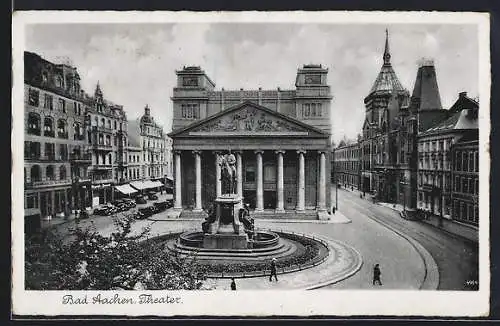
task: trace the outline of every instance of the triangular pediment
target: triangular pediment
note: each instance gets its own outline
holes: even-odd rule
[[[192,124],[180,130],[175,131],[170,134],[170,137],[201,136],[215,136],[219,137],[244,136],[291,136],[314,137],[328,137],[328,134],[323,131],[292,118],[269,109],[251,102],[244,102]]]

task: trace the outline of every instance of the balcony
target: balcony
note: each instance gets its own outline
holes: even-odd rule
[[[93,178],[92,180],[92,184],[96,185],[113,183],[114,182],[113,178]]]
[[[112,132],[113,134],[113,129],[111,128],[106,127],[102,126],[93,126],[93,131],[97,131],[111,134]]]
[[[68,132],[58,132],[58,138],[67,139],[68,139]]]
[[[44,132],[44,136],[49,137],[55,137],[55,132],[52,130],[47,130],[45,131]]]
[[[70,157],[70,161],[74,163],[87,164],[91,164],[92,162],[92,158],[91,154],[71,154]]]
[[[95,171],[96,170],[111,170],[113,166],[111,165],[113,164],[98,163],[93,165]]]
[[[55,186],[70,185],[71,183],[71,179],[57,180],[43,179],[45,180],[36,180],[29,182],[25,182],[25,188],[37,188]]]
[[[82,135],[74,134],[74,140],[83,141],[85,140],[85,135]]]
[[[31,135],[41,136],[41,129],[28,129],[27,132],[30,136]]]
[[[92,146],[94,150],[113,151],[112,150],[112,146],[111,144],[107,144],[102,143],[98,144],[93,144]]]

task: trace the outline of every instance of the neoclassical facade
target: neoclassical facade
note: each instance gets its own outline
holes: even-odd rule
[[[284,213],[288,211],[310,213],[318,216],[318,212],[330,211],[331,136],[330,113],[331,94],[326,78],[328,70],[318,65],[307,65],[297,70],[296,90],[214,91],[215,85],[199,67],[187,67],[177,72],[178,84],[174,90],[173,103],[174,111],[173,130],[169,135],[173,140],[174,162],[175,208],[199,212],[208,206],[221,192],[221,167],[217,164],[219,155],[231,152],[236,156],[237,192],[257,213],[275,212]]]

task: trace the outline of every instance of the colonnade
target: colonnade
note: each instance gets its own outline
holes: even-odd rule
[[[256,159],[256,205],[255,212],[262,212],[264,209],[264,201],[263,150],[255,150],[254,152]],[[276,212],[284,212],[284,149],[275,151],[277,167],[276,189],[277,195],[276,208]],[[326,160],[325,151],[316,151],[318,156],[319,166],[319,179],[317,205],[318,211],[326,211]],[[305,150],[298,150],[298,179],[296,211],[300,212],[305,210]],[[195,200],[194,211],[202,211],[202,152],[198,150],[191,151],[194,156],[195,172]],[[175,193],[174,208],[178,209],[182,209],[182,160],[181,151],[174,151],[175,171]],[[241,151],[233,151],[236,156],[237,186],[237,194],[243,197],[243,160]],[[215,187],[217,196],[221,196],[221,167],[218,163],[218,157],[222,153],[214,150],[215,158],[215,167],[216,183]]]

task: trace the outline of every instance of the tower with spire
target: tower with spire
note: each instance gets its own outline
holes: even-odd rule
[[[408,109],[410,94],[408,90],[404,88],[394,70],[391,61],[388,29],[385,33],[385,43],[382,59],[383,63],[377,76],[368,94],[364,100],[366,112],[362,138],[360,144],[363,160],[361,176],[361,185],[364,192],[375,192],[379,200],[383,201],[403,204],[406,200],[406,192],[403,186],[405,178],[409,178],[407,151],[407,140],[405,136],[405,122],[408,116]]]

